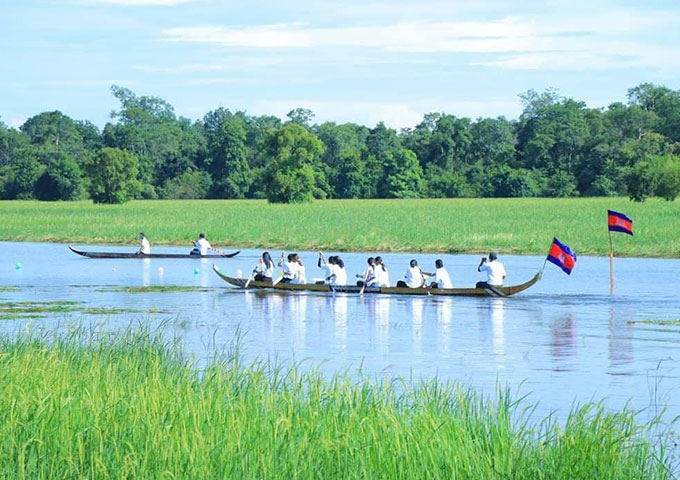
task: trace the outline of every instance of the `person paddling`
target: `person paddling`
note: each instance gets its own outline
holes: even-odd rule
[[[476,287],[484,289],[491,287],[497,287],[502,286],[506,276],[506,271],[503,264],[497,260],[497,254],[494,252],[490,252],[488,258],[488,263],[486,257],[482,258],[478,267],[478,272],[485,272],[487,276],[487,280],[484,282],[477,282]]]
[[[376,279],[377,286],[382,287],[389,287],[390,283],[389,272],[381,257],[377,256],[375,259],[375,267],[374,272]]]
[[[254,270],[255,275],[254,278],[255,281],[264,282],[272,282],[273,275],[274,273],[275,265],[269,253],[265,251],[260,259],[258,259],[258,263]]]
[[[190,255],[198,255],[202,256],[207,255],[208,251],[212,248],[210,244],[205,237],[205,234],[201,233],[200,232],[198,240],[194,243],[194,247],[190,253]]]
[[[434,277],[435,275],[435,280],[431,283],[430,288],[443,289],[448,289],[453,288],[451,280],[449,275],[447,271],[444,267],[442,259],[437,259],[435,262],[436,271]]]
[[[136,253],[139,255],[147,255],[151,253],[150,248],[150,244],[148,240],[145,236],[143,232],[139,232],[138,238],[140,241],[140,247],[138,251]]]
[[[364,283],[367,287],[371,287],[376,285],[376,281],[375,268],[376,270],[375,260],[372,256],[367,259],[368,268],[365,271],[355,276],[359,279],[357,282],[357,286],[364,286]]]
[[[334,257],[329,257],[330,275],[326,278],[326,282],[331,285],[343,286],[347,284],[347,275],[344,263],[339,256],[332,256]]]
[[[292,253],[285,256],[284,252],[282,252],[281,257],[278,263],[278,267],[282,267],[283,275],[280,281],[282,283],[291,283],[295,280],[296,272],[296,268],[297,264],[293,261],[294,255]]]
[[[425,277],[416,260],[412,259],[410,262],[410,266],[408,270],[404,274],[405,281],[401,280],[397,282],[397,287],[402,288],[420,288],[425,286]]]

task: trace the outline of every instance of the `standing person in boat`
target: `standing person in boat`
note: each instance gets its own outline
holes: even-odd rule
[[[141,254],[143,255],[147,255],[151,253],[150,248],[150,244],[148,240],[145,236],[143,232],[139,232],[138,238],[140,241],[140,247],[138,251],[136,252],[139,256]]]
[[[368,287],[372,287],[376,285],[376,281],[375,268],[376,270],[375,260],[372,256],[367,259],[368,268],[365,271],[355,276],[359,279],[357,282],[357,286],[364,286],[364,284]]]
[[[201,233],[200,232],[198,240],[194,243],[194,247],[190,253],[190,255],[198,255],[203,256],[208,254],[208,251],[212,249],[210,244],[205,237],[205,234]]]
[[[375,266],[374,273],[376,278],[376,282],[377,286],[382,287],[389,287],[390,283],[389,272],[381,257],[377,256],[375,259]]]
[[[484,272],[487,276],[487,280],[484,282],[477,282],[476,287],[484,289],[491,287],[497,287],[502,286],[506,277],[506,271],[503,264],[497,260],[497,254],[494,252],[490,252],[488,258],[488,263],[486,257],[482,258],[478,267],[478,272]]]
[[[397,282],[397,287],[404,288],[420,288],[424,287],[426,282],[425,277],[416,260],[412,259],[410,262],[410,267],[404,274],[405,281],[401,280]]]
[[[453,288],[451,280],[449,275],[447,271],[444,267],[442,259],[437,259],[435,262],[436,271],[434,275],[436,279],[431,283],[430,288],[439,289],[448,289]]]
[[[257,264],[254,270],[255,275],[254,278],[255,281],[266,282],[272,282],[273,277],[274,273],[275,265],[269,253],[265,251],[262,255],[261,259],[259,259]]]

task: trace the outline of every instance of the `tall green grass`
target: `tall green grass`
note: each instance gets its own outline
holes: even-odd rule
[[[615,249],[618,255],[672,257],[680,257],[680,202],[671,203],[655,199],[640,204],[621,198],[566,199],[473,199],[407,200],[329,200],[300,205],[269,204],[264,201],[137,201],[122,205],[95,205],[89,202],[58,203],[30,202],[0,202],[0,240],[32,241],[133,243],[138,231],[144,231],[153,243],[187,245],[202,231],[217,245],[275,248],[344,251],[484,252],[493,249],[508,253],[546,253],[554,235],[558,237],[580,254],[609,254],[606,209],[613,209],[629,214],[634,220],[635,238],[615,233]]]
[[[527,419],[528,406],[503,392],[492,402],[459,385],[432,381],[414,385],[394,381],[354,380],[340,374],[327,381],[319,373],[262,364],[240,365],[238,355],[216,359],[199,372],[177,351],[142,331],[108,340],[91,340],[76,336],[49,342],[37,339],[3,339],[0,348],[0,478],[138,478],[397,479],[450,478],[475,479],[671,479],[670,465],[663,441],[651,441],[654,424],[638,425],[632,412],[607,413],[599,404],[574,409],[562,426],[550,418],[537,423]]]

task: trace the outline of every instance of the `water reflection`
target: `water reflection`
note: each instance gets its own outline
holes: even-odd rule
[[[437,325],[437,350],[440,355],[449,356],[451,336],[452,306],[453,300],[449,298],[441,298],[436,302]]]
[[[555,362],[553,371],[569,371],[572,369],[567,366],[564,360],[575,355],[575,323],[572,315],[569,314],[563,317],[553,319],[551,328],[552,334],[551,353]]]
[[[369,300],[369,305],[374,306],[374,315],[370,318],[375,318],[376,330],[377,334],[376,339],[378,353],[385,355],[389,354],[390,350],[390,306],[392,300],[388,297],[381,296]]]
[[[505,333],[504,329],[505,309],[505,300],[501,298],[494,298],[489,300],[489,309],[490,319],[492,327],[493,337],[492,341],[494,354],[498,356],[503,356],[505,353]],[[506,366],[502,364],[500,364],[499,368]]]
[[[340,352],[345,352],[347,345],[347,317],[348,299],[347,295],[342,294],[332,295],[333,316],[334,322],[334,337],[336,349]]]
[[[617,318],[617,313],[615,307],[610,307],[609,312],[609,336],[608,341],[610,366],[619,367],[632,363],[634,358],[633,351],[633,324],[622,318]],[[628,371],[622,372],[618,370],[617,374],[632,374]]]
[[[422,338],[423,320],[424,298],[415,297],[417,298],[406,299],[407,313],[412,322],[413,342],[413,349],[415,355],[422,355]]]
[[[151,286],[151,259],[144,259],[141,261],[142,271],[142,286]]]

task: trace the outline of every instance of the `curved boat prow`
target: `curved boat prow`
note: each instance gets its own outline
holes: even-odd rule
[[[76,249],[71,245],[69,243],[68,247],[72,252],[78,255],[82,256],[87,257],[87,253]]]

